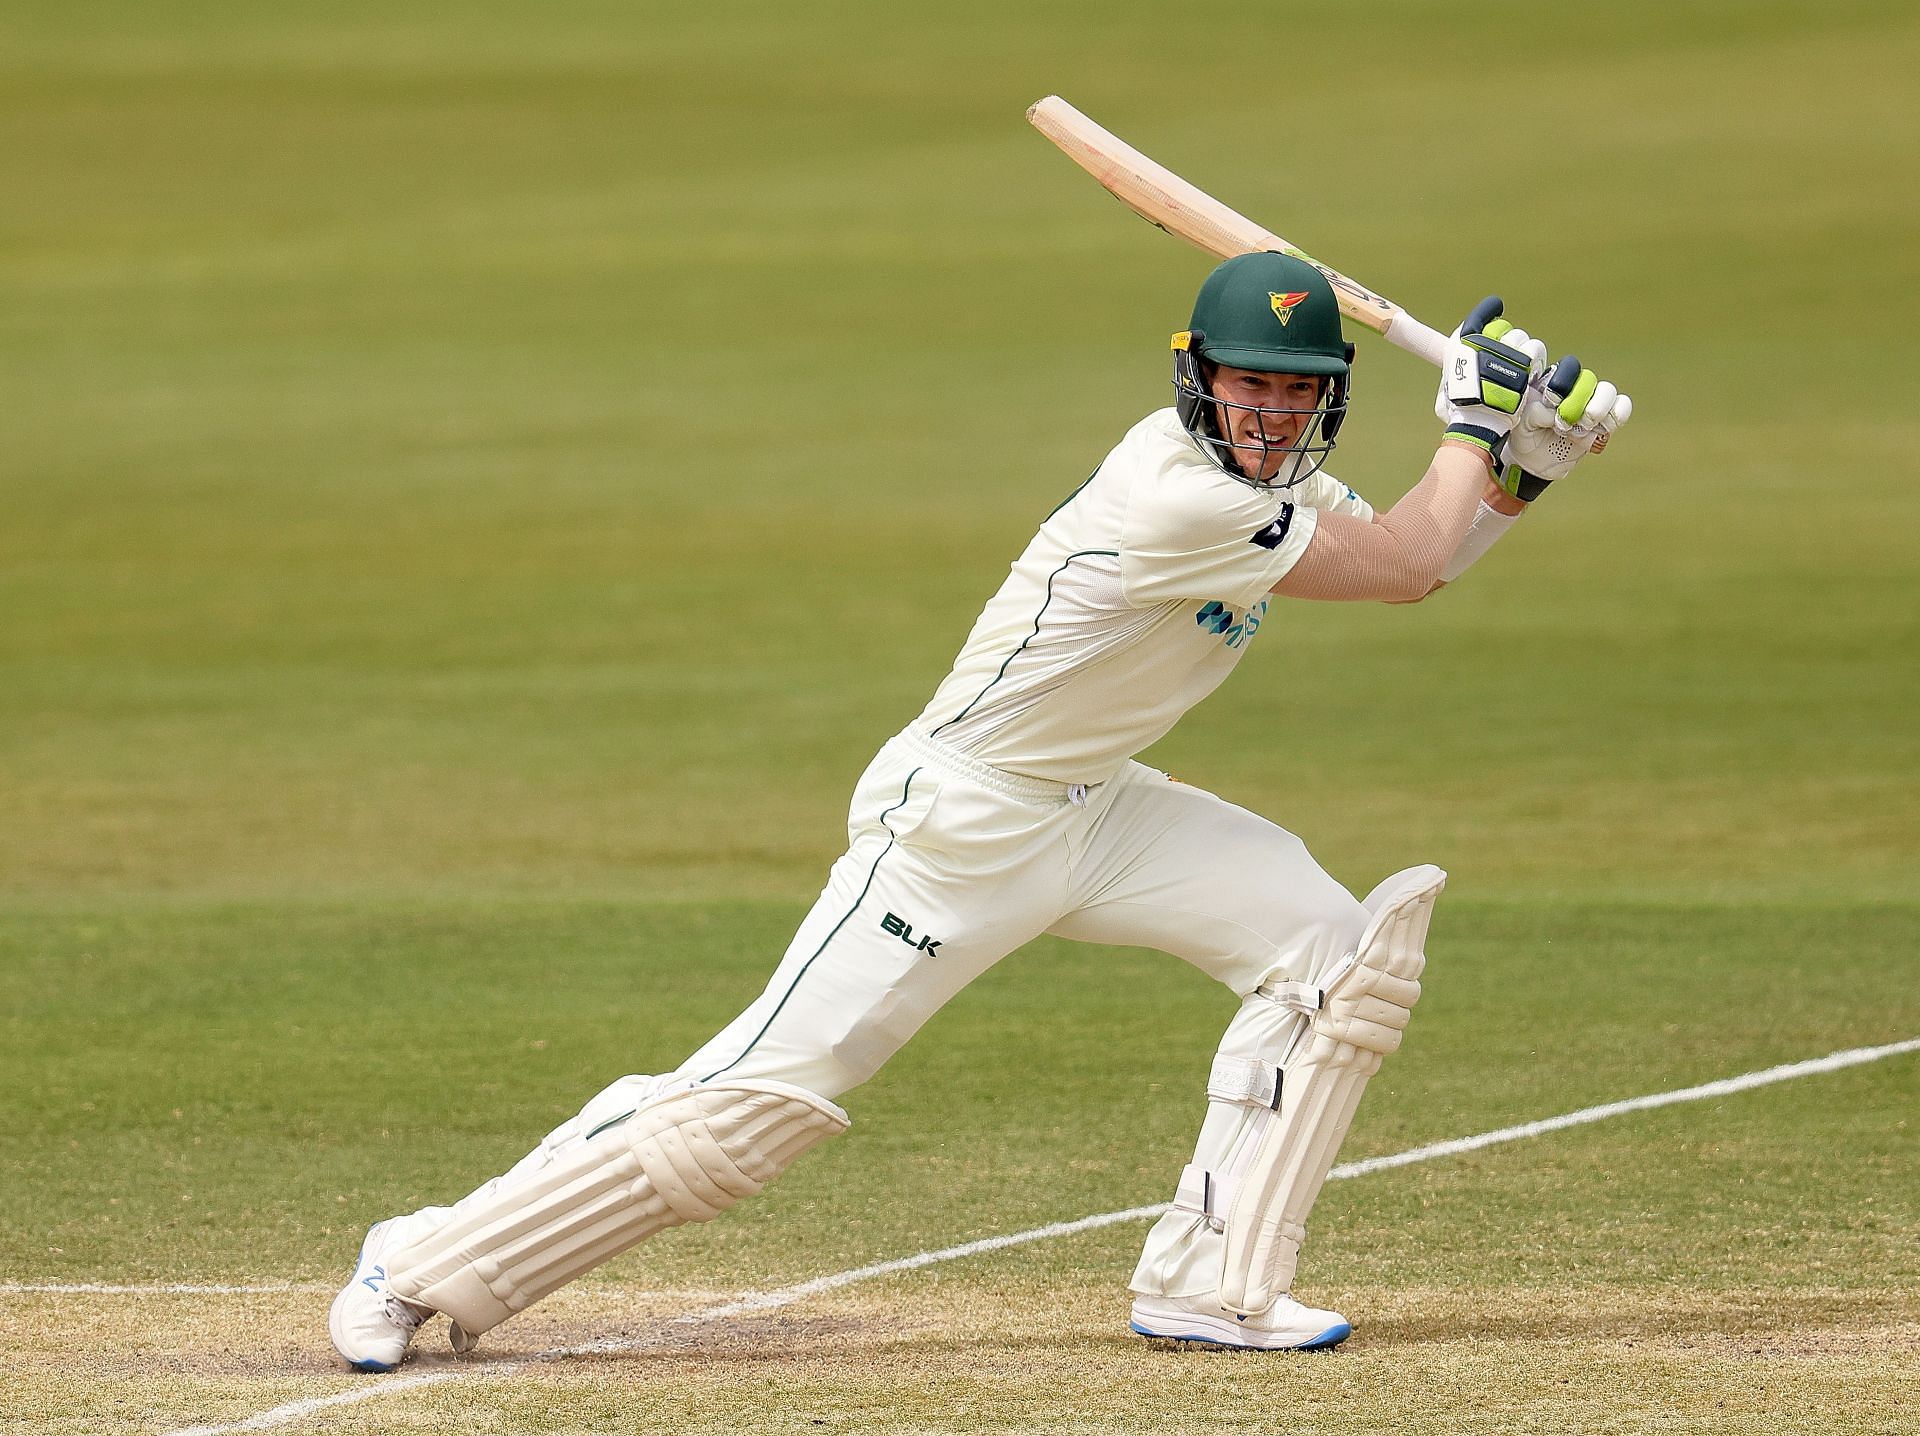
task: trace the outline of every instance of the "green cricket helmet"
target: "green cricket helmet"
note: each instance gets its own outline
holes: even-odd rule
[[[1343,338],[1337,300],[1329,280],[1312,263],[1276,251],[1238,255],[1215,268],[1200,288],[1188,329],[1173,336],[1176,409],[1184,426],[1205,454],[1229,476],[1261,488],[1291,486],[1320,468],[1333,448],[1347,409],[1354,347]],[[1300,410],[1255,409],[1215,397],[1210,384],[1214,368],[1221,365],[1256,371],[1321,377],[1319,401],[1295,443],[1274,449],[1294,456],[1273,481],[1262,481],[1245,473],[1236,458],[1223,411],[1298,414]]]

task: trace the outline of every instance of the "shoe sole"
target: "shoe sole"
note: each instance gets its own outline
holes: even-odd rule
[[[1136,1319],[1128,1323],[1132,1331],[1143,1336],[1226,1350],[1247,1351],[1311,1351],[1332,1349],[1353,1334],[1350,1323],[1341,1322],[1302,1342],[1274,1345],[1265,1345],[1233,1340],[1205,1332],[1171,1331],[1152,1330]]]

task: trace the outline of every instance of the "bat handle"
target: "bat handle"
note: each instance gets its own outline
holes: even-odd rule
[[[1437,368],[1442,367],[1448,338],[1404,311],[1394,314],[1383,335],[1388,342],[1405,351],[1425,360]]]

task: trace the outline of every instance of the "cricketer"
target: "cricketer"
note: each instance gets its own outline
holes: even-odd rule
[[[853,791],[846,849],[760,998],[671,1073],[620,1076],[510,1169],[460,1199],[377,1223],[329,1314],[333,1345],[358,1370],[396,1369],[425,1319],[445,1312],[456,1349],[658,1230],[715,1216],[849,1124],[836,1099],[867,1080],[949,999],[1004,956],[1041,934],[1164,950],[1214,976],[1241,999],[1214,1056],[1196,1148],[1133,1271],[1130,1327],[1143,1335],[1238,1349],[1324,1349],[1351,1334],[1345,1316],[1298,1300],[1292,1284],[1306,1222],[1371,1074],[1398,1045],[1419,991],[1426,931],[1446,874],[1429,864],[1405,869],[1357,900],[1276,823],[1134,760],[1227,677],[1264,631],[1312,621],[1312,609],[1275,599],[1416,602],[1457,578],[1632,411],[1628,397],[1503,319],[1497,298],[1479,304],[1450,339],[1435,409],[1445,428],[1422,478],[1382,512],[1325,469],[1347,415],[1353,361],[1332,288],[1314,266],[1276,252],[1231,258],[1209,275],[1173,348],[1175,405],[1142,418],[1037,529],[922,713],[882,746]]]

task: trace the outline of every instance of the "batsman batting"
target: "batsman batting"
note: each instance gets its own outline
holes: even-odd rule
[[[1218,979],[1241,1000],[1213,1060],[1193,1161],[1175,1177],[1173,1207],[1151,1228],[1132,1278],[1131,1329],[1146,1336],[1235,1348],[1324,1349],[1350,1335],[1348,1319],[1295,1296],[1295,1270],[1311,1211],[1371,1076],[1398,1046],[1421,990],[1426,934],[1446,874],[1425,864],[1395,874],[1358,901],[1275,822],[1134,761],[1231,673],[1264,631],[1270,648],[1314,616],[1299,600],[1416,602],[1458,577],[1632,412],[1626,395],[1504,320],[1498,299],[1483,301],[1448,340],[1435,409],[1445,428],[1422,478],[1383,512],[1325,469],[1348,414],[1353,359],[1333,289],[1318,268],[1279,252],[1233,257],[1210,274],[1172,347],[1174,405],[1142,418],[1040,525],[922,713],[880,748],[852,794],[847,846],[760,998],[670,1073],[619,1077],[509,1169],[458,1200],[377,1223],[329,1314],[334,1347],[357,1370],[392,1371],[427,1318],[445,1312],[458,1350],[561,1286],[669,1226],[712,1219],[849,1125],[837,1099],[869,1079],[950,997],[1037,935],[1165,950]]]

